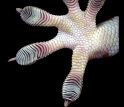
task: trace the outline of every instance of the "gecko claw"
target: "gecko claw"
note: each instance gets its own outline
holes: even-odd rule
[[[16,57],[12,58],[7,61],[10,62],[16,60]]]
[[[20,8],[16,8],[16,11],[19,13],[21,13],[22,9]]]
[[[64,106],[64,107],[68,107],[68,106],[71,102],[72,101],[66,100],[65,99]]]

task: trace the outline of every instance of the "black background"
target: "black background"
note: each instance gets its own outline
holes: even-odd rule
[[[5,7],[2,10],[2,18],[4,19],[3,23],[4,23],[3,27],[4,37],[4,47],[3,51],[4,55],[4,62],[5,64],[4,69],[1,69],[2,75],[2,86],[3,91],[2,92],[3,96],[2,97],[4,105],[14,106],[18,107],[19,106],[32,106],[36,107],[43,106],[48,107],[52,106],[57,107],[63,107],[63,101],[61,93],[62,87],[63,82],[69,72],[71,68],[71,61],[72,51],[68,49],[62,49],[33,64],[29,66],[21,66],[16,63],[16,61],[10,63],[6,62],[11,58],[14,57],[19,49],[24,46],[32,43],[49,40],[56,36],[57,32],[57,28],[53,27],[36,27],[30,26],[24,23],[21,19],[19,14],[15,10],[16,6],[22,8],[26,6],[35,6],[43,9],[52,14],[58,15],[62,15],[67,13],[67,8],[62,0],[19,0],[15,1],[9,1],[2,5]],[[116,95],[118,94],[117,87],[118,86],[117,79],[117,73],[119,70],[119,53],[113,57],[102,59],[89,61],[85,71],[83,88],[82,93],[80,97],[77,101],[70,105],[70,107],[85,107],[92,106],[102,106],[114,104],[115,106],[116,100]],[[118,0],[107,0],[97,16],[97,24],[115,16],[119,15]],[[82,10],[86,10],[85,9],[87,5],[87,0],[79,0],[80,6]]]

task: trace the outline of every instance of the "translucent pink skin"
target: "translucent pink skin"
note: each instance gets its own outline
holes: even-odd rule
[[[69,14],[61,16],[61,17],[50,14],[44,11],[39,9],[39,8],[28,6],[24,9],[18,8],[16,8],[16,11],[21,14],[22,15],[20,15],[24,22],[31,25],[36,26],[54,26],[58,28],[60,32],[58,33],[56,41],[54,37],[54,39],[48,42],[48,41],[43,44],[47,44],[48,47],[51,47],[49,51],[46,52],[47,48],[40,52],[42,52],[46,53],[46,56],[62,48],[69,48],[73,50],[72,62],[72,66],[70,74],[71,76],[68,75],[64,83],[73,83],[73,86],[70,86],[76,89],[75,90],[71,89],[68,84],[63,85],[63,95],[66,97],[63,97],[65,101],[64,106],[67,107],[70,103],[75,101],[75,98],[73,101],[73,98],[69,99],[68,100],[69,95],[71,96],[72,91],[76,92],[75,96],[76,100],[79,98],[81,91],[77,91],[77,87],[78,88],[83,85],[77,85],[79,86],[75,87],[74,81],[70,81],[68,78],[74,80],[74,76],[76,79],[76,77],[81,80],[83,77],[86,65],[87,65],[88,60],[94,59],[96,58],[100,58],[112,56],[118,53],[119,49],[119,45],[118,28],[119,17],[115,17],[112,19],[100,24],[98,27],[95,22],[96,15],[104,3],[105,0],[89,0],[88,6],[86,10],[85,11],[81,11],[78,5],[78,0],[63,0],[67,6],[69,10]],[[17,57],[12,58],[7,62],[10,62],[16,60],[18,61],[21,66],[22,62],[18,59],[22,59],[21,55],[17,55],[19,54],[23,54],[21,52],[16,55],[20,56],[19,58]],[[30,12],[35,14],[35,16],[40,16],[40,18],[36,17],[33,15],[30,16],[30,20],[27,20],[27,18],[25,18]],[[30,49],[32,51],[33,44],[28,47],[22,47],[25,48],[25,52],[27,50],[26,48]],[[64,92],[66,92],[66,89],[72,90],[71,91],[64,95]],[[79,74],[82,78],[80,78],[75,74]],[[25,60],[23,65],[26,65]],[[41,22],[42,23],[37,23],[37,22]],[[38,48],[36,49],[34,50],[38,50]],[[43,43],[38,43],[41,44]]]

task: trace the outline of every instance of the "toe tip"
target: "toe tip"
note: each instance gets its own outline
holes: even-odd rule
[[[16,8],[16,11],[19,13],[21,13],[22,9],[20,8]]]

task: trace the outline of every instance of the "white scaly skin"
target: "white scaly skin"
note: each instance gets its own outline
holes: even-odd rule
[[[78,99],[81,93],[82,86],[83,82],[83,77],[84,73],[88,60],[94,59],[95,58],[99,58],[112,56],[118,53],[119,51],[119,17],[117,16],[112,19],[109,20],[96,26],[96,16],[98,12],[103,5],[105,1],[106,0],[89,0],[89,2],[86,10],[84,11],[81,10],[78,3],[78,0],[63,0],[67,6],[69,10],[69,11],[67,15],[58,16],[45,12],[45,11],[35,7],[25,7],[24,9],[18,8],[17,9],[23,21],[30,25],[37,26],[56,26],[58,29],[58,33],[56,37],[49,41],[41,43],[37,43],[25,46],[18,52],[15,58],[11,58],[9,61],[11,61],[16,60],[19,64],[24,65],[25,65],[29,64],[54,52],[62,48],[69,48],[73,50],[72,62],[72,66],[71,70],[69,74],[66,78],[63,84],[62,94],[65,101],[64,106],[66,107],[72,102]],[[47,51],[44,49],[45,54],[41,56],[37,54],[36,52],[34,60],[31,56],[32,56],[30,52],[28,57],[32,58],[26,62],[25,63],[23,53],[24,49],[28,54],[27,50],[33,50],[29,48],[36,44],[40,46],[42,45],[48,47]],[[28,11],[27,14],[28,19],[24,18],[26,17],[25,12],[27,8],[33,15],[28,16]],[[46,21],[43,21],[44,13],[46,16],[47,15]],[[39,53],[43,53],[37,49]],[[69,83],[73,83],[70,86]],[[75,84],[77,83],[78,85]]]

